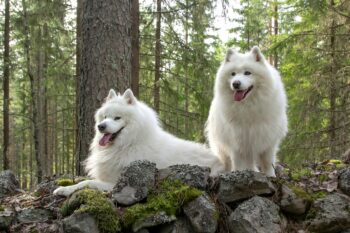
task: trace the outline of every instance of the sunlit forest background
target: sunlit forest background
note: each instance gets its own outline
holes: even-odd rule
[[[291,166],[301,166],[307,162],[319,161],[330,158],[340,158],[350,145],[350,0],[273,0],[269,1],[247,0],[236,1],[220,0],[216,1],[202,0],[165,0],[143,1],[132,1],[130,23],[139,29],[131,32],[133,54],[138,54],[131,66],[131,86],[138,97],[158,111],[163,125],[167,130],[182,138],[205,142],[203,131],[212,97],[215,75],[227,48],[232,47],[243,52],[256,45],[260,47],[268,59],[281,73],[288,95],[289,132],[279,152],[279,159]],[[78,101],[82,84],[77,82],[80,72],[78,61],[82,55],[79,51],[79,41],[86,32],[80,25],[84,20],[76,16],[88,10],[81,1],[57,0],[1,0],[0,17],[1,59],[0,63],[2,90],[0,98],[1,105],[0,124],[2,142],[0,146],[1,168],[13,170],[17,175],[23,188],[30,188],[44,177],[56,174],[76,174],[79,161],[79,127],[84,127],[78,122],[77,113],[82,102]],[[127,1],[106,1],[112,4],[128,4]],[[107,82],[105,90],[110,88],[123,89]],[[96,79],[94,84],[100,87],[100,80]],[[121,17],[107,14],[117,20]],[[103,91],[103,98],[109,92]]]

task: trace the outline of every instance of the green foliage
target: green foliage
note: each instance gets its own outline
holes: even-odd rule
[[[292,169],[290,173],[291,179],[294,181],[298,181],[302,178],[307,178],[311,176],[312,174],[312,170],[308,168],[302,168],[298,169],[294,169],[294,170]]]
[[[163,211],[170,215],[174,215],[178,214],[182,206],[194,199],[203,193],[197,189],[184,184],[179,181],[175,181],[165,180],[159,185],[158,189],[153,191],[147,198],[147,203],[142,203],[136,204],[126,209],[123,218],[123,222],[126,227],[130,226],[137,220],[143,219],[150,215]]]
[[[67,216],[73,213],[87,213],[94,217],[97,223],[98,227],[101,232],[106,233],[119,232],[121,229],[119,217],[117,215],[112,204],[108,201],[106,197],[102,192],[96,190],[86,189],[75,192],[72,197],[65,202],[62,207],[61,210],[63,216]]]

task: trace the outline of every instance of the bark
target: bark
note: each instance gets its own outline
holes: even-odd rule
[[[139,39],[139,0],[132,0],[131,7],[132,7],[131,12],[131,36],[132,42],[131,40],[132,45],[131,58],[131,87],[133,92],[136,97],[139,97],[139,52],[140,48]]]
[[[9,143],[10,145],[9,136],[9,100],[10,102],[9,95],[9,89],[10,67],[10,57],[9,59],[10,47],[9,43],[10,39],[10,0],[5,0],[5,14],[4,37],[4,57],[3,80],[3,89],[4,93],[3,108],[3,160],[3,169],[5,170],[10,169],[9,164]]]
[[[38,111],[35,92],[35,82],[34,77],[31,66],[30,51],[29,27],[29,23],[27,11],[26,4],[25,0],[22,0],[23,14],[24,35],[25,39],[24,48],[26,59],[26,72],[29,77],[30,85],[30,90],[32,110],[32,116],[33,130],[34,152],[36,163],[36,175],[38,183],[40,183],[42,179],[42,167],[40,151],[40,145],[39,140],[40,130],[37,119],[38,119]]]
[[[156,31],[156,35],[155,56],[155,69],[154,90],[154,107],[155,111],[159,112],[160,104],[160,85],[161,69],[160,71],[161,65],[161,0],[157,0],[157,12]]]
[[[94,114],[96,109],[100,107],[110,88],[114,88],[118,91],[123,91],[131,86],[131,38],[130,34],[131,26],[130,12],[131,8],[131,1],[121,0],[97,0],[95,1],[82,1],[81,36],[81,50],[77,84],[78,82],[78,97],[77,101],[78,105],[77,120],[78,131],[77,136],[77,155],[76,170],[78,175],[85,174],[82,163],[86,158],[88,154],[89,145],[93,137],[94,131]]]
[[[338,80],[334,80],[336,71],[336,58],[335,43],[336,23],[334,17],[333,17],[331,22],[330,35],[331,62],[330,73],[331,74],[330,81],[329,97],[330,105],[330,111],[329,118],[330,116],[329,122],[330,120],[329,127],[329,133],[328,137],[330,149],[330,158],[333,158],[333,156],[336,156],[336,99],[337,95],[336,82]],[[334,0],[330,0],[330,4],[333,8],[335,4]]]

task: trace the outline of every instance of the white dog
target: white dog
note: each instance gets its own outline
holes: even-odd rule
[[[207,136],[210,146],[214,153],[220,157],[225,163],[227,170],[244,170],[246,169],[258,171],[258,168],[268,176],[275,176],[274,167],[273,167],[280,142],[286,135],[288,126],[286,113],[287,101],[284,87],[279,74],[266,60],[258,47],[253,47],[250,52],[243,54],[237,52],[231,49],[228,50],[226,57],[217,73],[214,91],[214,98],[212,102],[206,128]]]
[[[96,129],[96,133],[90,148],[91,153],[86,162],[86,168],[89,176],[94,180],[87,180],[72,186],[65,187],[61,187],[55,190],[53,194],[68,196],[76,190],[87,186],[91,188],[108,191],[112,190],[118,179],[124,167],[136,160],[148,160],[155,163],[158,168],[163,168],[177,164],[188,164],[211,167],[212,175],[224,170],[224,166],[219,159],[207,148],[204,145],[180,139],[166,132],[160,127],[157,115],[151,108],[136,99],[129,88],[122,96],[116,94],[114,90],[110,90],[109,94],[105,102],[95,115]]]

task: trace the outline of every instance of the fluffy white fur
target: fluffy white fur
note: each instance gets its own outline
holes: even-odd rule
[[[214,91],[214,98],[212,102],[206,128],[207,137],[211,148],[215,154],[219,156],[224,161],[227,170],[244,170],[246,169],[258,171],[258,169],[269,176],[275,176],[273,164],[275,163],[277,153],[280,142],[286,136],[288,123],[286,112],[287,104],[287,100],[283,84],[279,74],[265,59],[258,47],[253,47],[250,52],[243,54],[237,52],[232,49],[228,50],[226,57],[217,73]],[[236,93],[237,89],[232,85],[236,82],[240,82],[239,90],[247,93],[244,99]],[[251,91],[247,92],[250,87]]]
[[[86,162],[86,168],[89,176],[95,180],[84,181],[76,185],[65,187],[60,187],[54,191],[55,194],[68,196],[73,192],[86,186],[93,188],[107,191],[111,190],[119,178],[123,168],[135,160],[148,160],[156,163],[158,168],[163,168],[177,164],[188,164],[212,167],[212,176],[224,170],[224,166],[219,159],[208,148],[201,144],[180,139],[164,131],[160,126],[157,115],[151,108],[136,99],[131,90],[127,90],[122,96],[118,95],[111,89],[106,101],[102,106],[95,114],[96,129],[96,133],[90,148],[91,153]],[[120,131],[117,137],[104,146],[101,146],[101,140],[106,133],[115,133]],[[98,125],[105,125],[105,130],[98,129]]]

